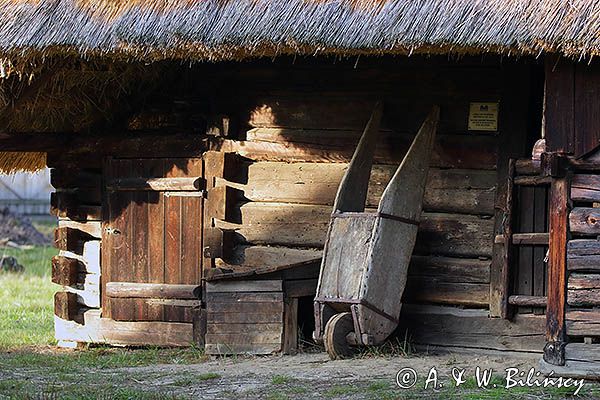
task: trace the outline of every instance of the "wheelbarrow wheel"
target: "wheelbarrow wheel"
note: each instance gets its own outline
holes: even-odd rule
[[[352,315],[349,311],[343,313],[339,313],[330,318],[325,327],[323,338],[324,340],[324,345],[327,352],[332,360],[352,357],[356,353],[356,348],[351,346],[346,339],[347,335],[354,331],[354,325]]]

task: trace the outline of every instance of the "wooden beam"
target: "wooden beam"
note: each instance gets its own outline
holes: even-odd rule
[[[204,187],[203,178],[199,177],[169,177],[167,178],[129,178],[115,179],[109,182],[107,186],[108,190],[133,191],[198,191]]]
[[[54,314],[60,318],[64,320],[72,321],[76,319],[78,315],[79,309],[79,305],[77,301],[77,296],[75,293],[67,292],[56,292],[54,296]]]
[[[570,189],[569,184],[569,177],[553,179],[550,189],[549,198],[549,209],[551,210],[549,220],[550,238],[549,242],[548,281],[548,302],[546,314],[546,337],[547,343],[544,349],[544,361],[554,365],[564,365],[564,346],[566,342],[565,329],[565,311],[567,291],[566,290],[567,260],[568,218]]]
[[[569,271],[600,271],[600,241],[593,239],[579,239],[575,240],[570,240],[567,245],[567,264]]]
[[[196,285],[147,283],[127,282],[107,282],[105,295],[109,297],[122,298],[145,298],[168,299],[188,299],[192,300],[200,298],[198,294],[200,286]]]
[[[80,268],[79,266],[80,262],[75,259],[62,256],[54,256],[52,259],[52,282],[64,286],[71,286],[76,284],[78,280],[78,275]]]
[[[574,174],[571,186],[571,199],[575,201],[600,202],[600,176],[587,174]]]

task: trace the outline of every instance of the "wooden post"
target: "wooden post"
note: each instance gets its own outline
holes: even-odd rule
[[[512,260],[512,237],[513,233],[512,228],[513,191],[513,183],[515,171],[515,160],[510,158],[509,162],[505,198],[505,207],[503,215],[502,226],[503,246],[501,254],[500,271],[500,284],[497,288],[497,294],[500,305],[500,317],[506,319],[510,317],[508,299],[511,292],[511,279],[510,268]]]
[[[564,347],[566,343],[565,320],[565,311],[567,287],[566,282],[566,256],[568,233],[569,187],[570,176],[565,176],[553,176],[549,196],[549,227],[550,231],[548,271],[548,300],[546,312],[546,337],[547,343],[544,349],[544,361],[554,365],[565,365]]]

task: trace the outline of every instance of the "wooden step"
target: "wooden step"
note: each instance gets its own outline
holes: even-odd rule
[[[547,296],[540,296],[518,295],[513,295],[509,297],[509,304],[517,306],[530,307],[545,307],[547,303]]]

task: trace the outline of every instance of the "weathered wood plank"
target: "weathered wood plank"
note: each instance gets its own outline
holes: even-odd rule
[[[245,302],[227,302],[223,303],[217,302],[215,298],[213,301],[207,302],[207,311],[209,315],[212,313],[246,313],[250,314],[255,313],[270,313],[283,312],[283,301],[265,302],[258,303],[252,302],[247,303]]]
[[[414,255],[411,259],[408,272],[409,276],[434,277],[445,282],[468,283],[490,283],[490,260],[486,260],[459,258],[432,256],[420,256]]]
[[[292,263],[300,263],[321,257],[323,251],[315,249],[301,249],[288,247],[274,246],[262,246],[240,245],[233,248],[225,260],[216,260],[216,266],[224,268],[233,267],[264,268],[262,267],[275,267]]]
[[[282,332],[281,328],[279,332],[248,331],[244,333],[223,333],[213,334],[207,333],[205,340],[207,345],[214,345],[218,344],[227,345],[273,344],[282,343]]]
[[[281,350],[281,343],[267,344],[237,344],[233,345],[221,344],[211,344],[207,343],[205,346],[205,350],[206,354],[216,355],[239,354],[253,354],[257,355],[264,354],[270,354],[278,352]]]
[[[150,322],[146,321],[134,322],[120,322],[105,318],[100,318],[99,325],[99,334],[103,342],[116,345],[134,345],[157,346],[167,346],[186,347],[193,344],[193,326],[189,323],[165,322]]]
[[[215,302],[222,303],[262,303],[283,302],[284,297],[282,292],[216,292],[208,291],[209,295],[206,301],[209,303]]]
[[[498,318],[489,318],[489,313],[485,310],[473,310],[442,306],[426,306],[404,305],[400,321],[400,328],[408,331],[409,336],[415,344],[442,346],[448,348],[458,347],[463,348],[488,349],[504,351],[516,351],[541,352],[545,344],[544,331],[544,317],[530,314],[517,314],[512,321]]]
[[[285,354],[296,354],[298,347],[298,298],[289,298],[285,300],[283,331],[282,352]]]
[[[200,285],[170,284],[151,283],[131,282],[107,282],[105,294],[110,297],[125,298],[150,298],[173,299],[198,299]]]
[[[404,293],[402,303],[431,303],[480,307],[488,307],[489,303],[489,284],[483,284],[448,282],[436,278],[411,276],[408,279]]]
[[[281,333],[282,325],[277,323],[255,323],[252,322],[248,323],[227,323],[209,324],[207,327],[207,334],[242,334],[251,331],[273,333]]]
[[[285,280],[284,282],[286,297],[292,298],[303,297],[315,297],[318,279],[303,279],[301,280]]]
[[[251,324],[258,323],[256,324],[265,323],[283,323],[283,313],[279,312],[273,313],[231,313],[233,312],[219,313],[214,312],[210,313],[207,313],[207,324],[216,323],[232,323],[230,324],[238,323]]]
[[[569,226],[572,233],[585,235],[600,235],[600,209],[583,207],[574,207],[569,216]]]
[[[282,292],[282,280],[257,280],[255,281],[229,281],[207,282],[206,285],[206,289],[207,293],[214,292]]]

